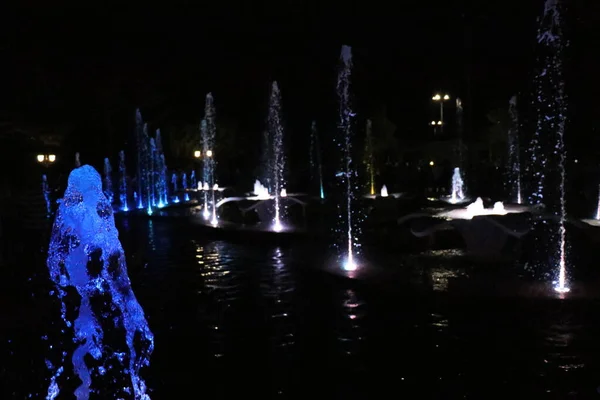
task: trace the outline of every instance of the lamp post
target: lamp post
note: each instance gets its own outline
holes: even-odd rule
[[[439,102],[440,104],[440,121],[438,121],[440,126],[440,132],[443,132],[443,119],[444,121],[443,114],[443,107],[444,101],[446,101],[450,100],[450,96],[447,94],[436,93],[433,97],[432,95],[432,100],[435,102]]]

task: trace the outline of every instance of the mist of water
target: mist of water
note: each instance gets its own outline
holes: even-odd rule
[[[454,170],[451,183],[452,189],[450,201],[453,203],[456,203],[464,200],[465,197],[463,188],[464,184],[463,180],[461,175],[460,168],[456,167]]]

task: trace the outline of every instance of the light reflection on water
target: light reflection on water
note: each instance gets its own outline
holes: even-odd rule
[[[565,308],[557,308],[554,301],[461,299],[452,297],[452,279],[470,279],[470,267],[459,251],[444,251],[394,258],[391,262],[409,276],[411,284],[429,289],[425,295],[379,288],[314,271],[320,256],[294,246],[262,246],[211,240],[150,221],[142,228],[134,224],[121,232],[124,247],[135,268],[129,270],[138,298],[148,315],[157,343],[151,366],[152,374],[147,383],[160,394],[155,398],[182,398],[193,389],[208,397],[224,398],[237,386],[245,393],[280,397],[328,392],[330,398],[363,398],[388,396],[391,390],[400,397],[412,398],[416,390],[425,398],[490,398],[488,394],[519,389],[534,398],[549,391],[559,396],[572,392],[581,393],[600,384],[593,375],[590,360],[600,357],[597,338],[600,334],[597,305],[590,303],[566,303]],[[19,335],[9,330],[9,325],[3,323],[0,330],[12,340],[10,346],[0,343],[0,356],[7,366],[37,357],[27,353],[31,340],[19,342]],[[3,382],[22,382],[28,388],[27,374],[32,367],[24,361],[19,368],[0,367],[0,377]],[[0,398],[14,398],[15,391],[4,397],[0,387]],[[579,307],[589,307],[588,313],[576,312]],[[366,381],[364,392],[356,383]],[[241,382],[245,379],[254,383],[249,387]]]

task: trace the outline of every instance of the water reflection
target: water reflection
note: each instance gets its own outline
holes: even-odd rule
[[[208,301],[206,313],[206,321],[210,343],[209,348],[215,358],[222,358],[227,352],[227,337],[231,336],[228,317],[235,301],[240,297],[240,284],[239,269],[231,268],[231,258],[223,248],[227,245],[222,242],[210,242],[204,245],[196,242],[195,257],[197,266],[203,281],[197,288],[198,293],[206,295]]]
[[[360,354],[362,349],[362,343],[364,339],[364,334],[362,326],[362,321],[365,314],[365,304],[355,291],[351,289],[346,289],[339,293],[340,308],[341,314],[337,324],[337,338],[340,350],[348,362],[347,367],[354,369],[362,369],[362,368],[357,358]]]

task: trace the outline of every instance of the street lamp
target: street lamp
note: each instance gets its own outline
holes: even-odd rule
[[[195,151],[194,152],[194,157],[196,158],[200,158],[201,156],[201,151],[197,150]]]
[[[47,165],[55,162],[56,160],[56,155],[52,154],[38,154],[36,157],[37,161],[40,163]]]
[[[212,150],[207,150],[206,152],[206,156],[210,158],[210,156],[211,158],[213,154]]]
[[[436,101],[440,103],[440,121],[439,122],[443,121],[443,107],[444,101],[450,100],[450,96],[448,94],[444,94],[436,93],[432,98],[433,101]],[[439,131],[443,132],[443,127],[441,127]],[[444,124],[442,123],[438,123],[438,125],[442,126]]]
[[[429,164],[429,165],[433,167],[435,165],[434,161],[430,161]]]

